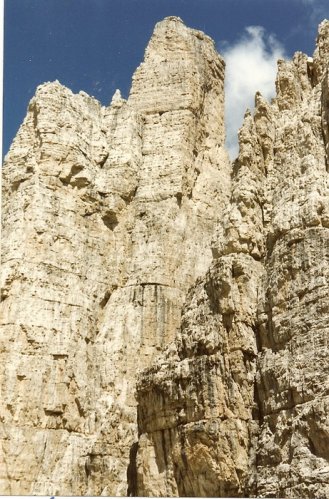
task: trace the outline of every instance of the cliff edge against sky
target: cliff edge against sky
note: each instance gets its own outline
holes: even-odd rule
[[[329,149],[329,21],[322,22],[313,59],[297,52],[292,61],[278,61],[277,96],[270,105],[257,93],[254,114],[247,113],[239,135],[240,153],[232,165],[224,146],[224,62],[215,50],[212,40],[201,32],[187,28],[179,18],[170,17],[157,24],[142,63],[135,73],[129,98],[125,101],[117,91],[107,108],[83,92],[76,95],[57,82],[41,85],[30,103],[26,117],[4,162],[3,179],[1,263],[1,429],[0,490],[1,494],[82,495],[325,497],[329,495],[328,339],[329,327],[328,269],[329,197],[328,191]]]

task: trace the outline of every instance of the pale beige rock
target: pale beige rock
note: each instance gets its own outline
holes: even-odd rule
[[[137,385],[139,429],[141,433],[137,455],[137,495],[156,496],[240,496],[245,494],[254,460],[253,453],[253,437],[258,427],[253,418],[257,412],[257,404],[254,398],[254,382],[256,371],[257,345],[255,331],[257,323],[258,290],[264,269],[261,260],[264,255],[261,199],[264,168],[255,130],[251,133],[248,126],[255,127],[249,114],[240,135],[241,153],[234,167],[231,200],[212,246],[215,259],[205,277],[199,279],[189,292],[183,311],[181,328],[175,343],[169,347],[163,359],[157,359],[156,364],[142,374]]]
[[[329,22],[320,24],[317,49],[311,67],[305,57],[295,57],[290,74],[295,73],[293,85],[280,92],[287,74],[279,68],[277,83],[279,111],[275,117],[275,135],[269,168],[268,178],[271,219],[267,232],[267,253],[265,261],[266,268],[259,303],[259,319],[260,353],[258,359],[257,388],[260,404],[260,434],[258,442],[257,493],[264,496],[303,497],[327,497],[329,493],[328,461],[329,457],[328,415],[325,408],[328,400],[328,334],[329,328],[328,269],[329,256],[328,225],[329,204],[328,163],[328,139],[325,131],[328,108],[326,89],[329,54],[328,46]],[[310,84],[304,83],[306,73]]]
[[[231,199],[222,224],[218,226],[213,243],[214,262],[207,274],[192,287],[183,310],[181,329],[175,342],[152,367],[144,372],[138,381],[139,419],[140,436],[137,457],[137,491],[141,495],[296,497],[327,497],[329,493],[328,388],[328,334],[329,320],[328,265],[329,253],[328,230],[329,197],[328,182],[328,61],[329,24],[327,20],[320,25],[317,46],[313,60],[298,52],[291,62],[278,61],[277,97],[271,106],[257,93],[255,113],[247,112],[239,135],[240,153],[234,165]]]
[[[224,146],[223,95],[224,64],[207,35],[185,27],[180,18],[170,17],[157,25],[140,67],[136,71],[128,101],[116,91],[108,108],[81,91],[77,96],[57,82],[41,85],[29,105],[27,116],[8,154],[3,171],[0,376],[1,398],[0,492],[4,494],[111,495],[324,498],[329,495],[328,342],[329,322],[328,279],[329,241],[328,153],[329,149],[329,21],[322,22],[313,59],[297,52],[292,61],[278,61],[277,98],[270,104],[257,92],[254,113],[247,111],[239,136],[239,158],[230,166]]]
[[[0,491],[5,494],[101,495],[127,495],[127,469],[137,436],[135,381],[137,372],[150,364],[155,354],[173,340],[180,325],[181,307],[189,286],[206,271],[211,261],[210,240],[228,198],[230,179],[230,165],[223,143],[223,62],[216,52],[212,41],[200,32],[187,29],[179,18],[168,18],[156,26],[143,63],[135,74],[127,103],[117,91],[107,109],[83,92],[77,96],[57,82],[41,85],[30,103],[27,116],[7,156],[3,171],[3,217],[1,330],[2,456],[0,470]]]

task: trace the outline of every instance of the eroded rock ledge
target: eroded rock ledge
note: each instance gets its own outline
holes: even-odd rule
[[[9,494],[101,495],[319,497],[329,496],[328,342],[329,322],[328,279],[329,193],[328,189],[329,149],[329,21],[322,22],[313,59],[298,52],[291,62],[278,61],[277,98],[270,104],[257,94],[254,114],[247,112],[239,137],[240,153],[231,166],[224,145],[224,63],[210,38],[198,31],[186,28],[180,18],[170,17],[157,24],[143,62],[134,75],[129,99],[124,100],[118,91],[107,108],[81,91],[77,96],[58,82],[41,85],[30,103],[26,117],[5,160],[3,171],[0,374],[2,399],[1,410],[0,493]]]

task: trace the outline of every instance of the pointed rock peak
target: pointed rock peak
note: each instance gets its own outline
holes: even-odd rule
[[[113,107],[121,107],[125,101],[126,100],[122,98],[121,91],[118,89],[116,89],[115,93],[114,93],[112,98],[111,103],[110,105]]]
[[[31,102],[42,102],[54,99],[59,99],[74,95],[73,92],[68,88],[62,84],[57,80],[51,82],[47,82],[40,84],[37,88],[34,96]]]
[[[254,118],[256,119],[260,117],[261,116],[269,116],[271,113],[271,109],[268,100],[260,93],[262,92],[257,91],[255,95],[255,109]]]
[[[263,97],[260,91],[256,91],[255,96],[255,103],[256,105],[258,101],[262,99],[263,99]]]
[[[265,98],[263,96],[260,91],[257,91],[255,95],[255,111],[261,109],[259,108],[267,107],[267,102]]]
[[[255,108],[268,107],[268,102],[266,98],[264,97],[260,91],[257,91],[255,95]]]
[[[329,21],[325,18],[320,24],[318,28],[318,34],[316,42],[316,48],[314,54],[314,66],[316,78],[316,82],[320,81],[325,73],[328,64],[329,52]]]
[[[181,18],[174,16],[169,16],[156,24],[152,37],[146,50],[145,56],[152,56],[156,53],[166,50],[168,54],[175,51],[176,55],[183,52],[196,52],[196,45],[203,44],[207,46],[210,45],[214,49],[214,44],[213,40],[202,32],[186,26]]]
[[[319,26],[318,30],[319,34],[324,30],[329,30],[329,21],[328,19],[324,19],[319,25]]]
[[[36,90],[37,93],[40,92],[63,91],[71,91],[57,80],[53,81],[49,81],[39,85]]]
[[[158,23],[156,24],[159,25],[166,24],[174,22],[184,24],[183,20],[179,17],[175,16],[170,16],[166,17],[161,21]]]
[[[322,50],[321,49],[325,46],[328,50],[329,44],[329,21],[325,18],[320,24],[318,28],[318,34],[316,44],[318,49]]]
[[[112,103],[118,102],[117,101],[122,99],[121,93],[122,92],[118,89],[117,88],[112,98]]]
[[[173,16],[165,18],[157,23],[155,26],[153,34],[151,41],[155,38],[161,39],[162,38],[167,39],[171,37],[171,34],[176,34],[180,36],[184,33],[192,31],[184,23],[181,18]]]
[[[157,24],[146,50],[144,60],[133,76],[133,80],[128,102],[136,108],[146,113],[162,113],[172,110],[180,110],[184,109],[195,112],[205,112],[208,116],[212,116],[216,126],[222,126],[224,67],[224,62],[217,52],[211,39],[199,31],[186,27],[180,18],[174,17],[168,17]],[[216,119],[212,113],[217,113]],[[218,135],[223,136],[222,130]]]

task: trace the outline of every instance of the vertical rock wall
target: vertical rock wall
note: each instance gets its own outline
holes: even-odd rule
[[[328,340],[329,311],[327,270],[329,253],[328,230],[329,200],[328,189],[328,92],[329,22],[320,25],[316,51],[313,60],[298,52],[291,62],[278,61],[277,96],[271,105],[256,93],[254,116],[247,112],[239,134],[240,152],[233,166],[230,204],[213,240],[214,261],[207,274],[192,287],[183,308],[182,325],[176,341],[156,364],[144,372],[138,381],[139,443],[137,454],[137,490],[140,495],[170,495],[195,496],[326,497],[329,493],[328,416]]]
[[[277,99],[274,120],[276,133],[268,169],[268,195],[271,205],[271,220],[267,236],[266,272],[259,304],[259,328],[261,349],[258,360],[257,388],[260,401],[261,428],[257,453],[257,492],[266,496],[277,495],[287,497],[326,497],[329,493],[329,462],[328,403],[329,371],[328,354],[329,300],[328,296],[329,230],[328,138],[326,130],[329,45],[329,22],[320,25],[318,44],[313,61],[298,52],[291,63],[280,62],[277,80]]]
[[[187,29],[178,18],[168,18],[157,25],[142,64],[134,76],[131,94],[126,103],[117,91],[110,106],[105,108],[82,92],[77,96],[57,82],[40,86],[30,104],[28,113],[7,157],[3,170],[1,344],[1,491],[5,494],[43,494],[47,491],[63,495],[125,495],[127,491],[127,467],[137,437],[135,387],[136,372],[150,364],[155,354],[174,338],[180,325],[181,307],[189,287],[207,268],[211,259],[210,240],[228,196],[230,179],[228,158],[223,146],[223,62],[215,51],[211,40],[200,32]]]
[[[157,363],[143,373],[138,382],[138,416],[140,436],[137,457],[137,495],[156,496],[205,496],[220,497],[245,495],[248,486],[250,470],[255,466],[253,449],[257,426],[257,408],[254,391],[257,351],[257,340],[256,336],[258,293],[264,269],[262,261],[265,251],[263,233],[261,195],[264,178],[264,164],[252,117],[248,115],[240,134],[240,155],[234,166],[231,198],[223,220],[212,242],[214,260],[205,276],[198,279],[190,291],[183,309],[181,329],[175,341]]]
[[[270,105],[257,92],[254,113],[247,112],[239,135],[240,153],[231,166],[224,148],[223,100],[224,64],[207,35],[185,27],[179,18],[169,17],[157,25],[141,65],[135,73],[127,102],[116,92],[107,108],[81,91],[77,96],[57,82],[39,86],[3,167],[0,330],[1,443],[0,450],[0,492],[8,494],[99,495],[321,497],[329,496],[328,347],[329,171],[329,22],[322,22],[313,59],[297,52],[292,61],[278,61],[277,96]]]

